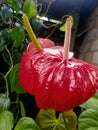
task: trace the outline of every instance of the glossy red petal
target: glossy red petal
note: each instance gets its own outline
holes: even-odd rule
[[[21,62],[20,66],[19,79],[21,84],[26,91],[35,96],[39,108],[43,109],[47,109],[52,108],[59,111],[66,111],[71,109],[83,103],[87,100],[92,96],[93,96],[98,89],[98,69],[95,67],[82,61],[72,58],[73,53],[69,53],[69,59],[66,61],[63,60],[63,48],[61,47],[55,47],[53,42],[51,40],[47,39],[41,39],[40,37],[39,41],[43,49],[39,51],[36,51],[36,50],[31,43],[23,56]]]
[[[21,60],[20,67],[19,76],[19,80],[22,87],[28,92],[33,95],[34,87],[32,87],[36,85],[36,83],[34,81],[34,75],[32,74],[31,67],[31,60],[33,57],[33,55],[36,51],[37,53],[37,51],[31,42],[28,47]],[[50,47],[54,46],[54,44],[51,40],[47,39],[38,38],[39,43],[41,44],[42,48]]]
[[[47,109],[52,108],[59,111],[66,111],[71,109],[83,103],[87,100],[92,96],[93,96],[98,89],[97,77],[98,77],[97,71],[96,67],[93,66],[82,61],[78,60],[74,58],[68,59],[68,61],[64,61],[63,58],[62,50],[51,49],[47,48],[35,53],[33,56],[32,61],[32,74],[34,75],[34,79],[33,79],[36,84],[34,92],[35,97],[39,108],[43,109]]]

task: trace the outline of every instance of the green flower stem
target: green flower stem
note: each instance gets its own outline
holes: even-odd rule
[[[2,52],[2,55],[5,62],[10,66],[10,64],[8,60],[6,58],[4,54],[4,52]]]
[[[63,120],[64,120],[65,128],[68,130],[70,130],[67,122],[66,123],[66,118],[64,112],[62,112]]]
[[[15,119],[14,123],[15,122],[16,123],[18,119],[19,113],[19,95],[18,93],[16,99],[16,103],[18,110],[17,108],[17,113]]]
[[[13,67],[13,65],[9,70],[4,77],[6,85],[6,92],[7,98],[9,95],[9,89],[8,84],[7,77]]]
[[[6,77],[5,78],[6,88],[6,92],[7,98],[9,96],[9,92],[8,83]]]
[[[46,16],[49,10],[49,9],[51,6],[54,0],[51,0],[48,4],[48,6],[43,16],[43,17]]]
[[[9,56],[10,60],[10,66],[13,66],[13,62],[12,57],[10,52],[4,44],[4,47],[6,50]]]
[[[37,50],[41,50],[41,47],[32,29],[27,16],[25,15],[27,14],[23,14],[23,21],[28,33],[30,37],[32,42]]]
[[[8,83],[5,75],[3,75],[0,71],[0,75],[4,78],[5,82],[6,86],[5,84],[6,88],[6,95],[8,98],[9,94]]]
[[[9,89],[8,84],[7,77],[9,73],[13,67],[13,62],[12,57],[10,52],[4,44],[4,47],[8,54],[10,59],[10,63],[8,63],[6,58],[4,56],[5,60],[4,58],[5,62],[7,62],[10,67],[10,68],[6,74],[4,75],[0,73],[3,77],[5,81],[6,87],[6,94],[8,98],[9,94]]]

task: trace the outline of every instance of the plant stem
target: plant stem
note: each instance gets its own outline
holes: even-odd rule
[[[64,42],[64,46],[63,59],[66,60],[68,59],[69,55],[69,50],[71,38],[71,25],[70,18],[67,18],[66,23],[66,30]]]
[[[48,4],[48,6],[43,16],[43,17],[46,16],[51,6],[54,1],[55,0],[50,0]]]
[[[9,89],[8,84],[7,77],[13,67],[13,62],[10,51],[9,51],[5,45],[4,46],[4,47],[8,54],[10,59],[10,63],[8,62],[4,55],[3,56],[4,59],[6,63],[8,63],[9,66],[10,64],[10,68],[6,74],[4,75],[0,73],[0,75],[2,75],[5,81],[6,86],[5,84],[6,88],[6,94],[8,98],[9,94]]]
[[[27,16],[25,15],[27,14],[23,14],[23,21],[28,33],[30,37],[32,42],[37,50],[41,50],[41,47],[34,33],[30,24]]]
[[[64,114],[64,112],[62,112],[62,114],[64,121],[65,126],[67,130],[70,130],[67,122],[66,123],[66,118]]]
[[[5,78],[6,88],[6,92],[7,98],[9,95],[9,89],[8,84],[7,77],[11,70],[12,70],[13,66],[11,66],[11,67],[4,77]]]
[[[16,123],[18,119],[19,113],[19,94],[17,94],[16,100],[15,104],[16,102],[17,110],[17,114],[15,118],[15,121],[14,122]]]
[[[13,66],[13,62],[11,54],[7,47],[4,45],[3,46],[8,54],[10,59],[10,63],[9,64],[8,61],[3,54],[3,57],[6,63],[8,63],[8,65],[10,65],[11,68]]]

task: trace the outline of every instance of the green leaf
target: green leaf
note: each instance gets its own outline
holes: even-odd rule
[[[11,89],[11,92],[15,91],[16,93],[20,94],[21,93],[25,93],[25,92],[20,85],[19,80],[18,82],[18,78],[19,66],[20,68],[19,64],[16,64],[11,70],[8,75],[7,78],[9,85]]]
[[[14,123],[14,119],[13,114],[9,111],[4,111],[0,113],[0,130],[12,130]]]
[[[16,11],[16,14],[18,14],[20,10],[22,5],[20,0],[7,0],[15,11]]]
[[[5,29],[1,31],[1,36],[6,44],[8,44],[8,41],[10,41],[10,38],[9,33],[7,29]]]
[[[66,31],[66,23],[65,23],[58,29],[61,31]],[[72,16],[70,16],[71,24],[71,28],[73,26],[74,22],[74,20]]]
[[[88,101],[81,105],[80,106],[86,109],[91,109],[98,110],[98,99],[93,97],[88,100]]]
[[[97,91],[93,97],[97,99],[98,99],[98,93]]]
[[[37,10],[35,8],[35,4],[33,0],[26,0],[23,5],[23,12],[27,15],[29,19],[36,15],[37,14]]]
[[[56,114],[55,110],[50,109],[46,111],[44,110],[40,110],[36,118],[36,121],[38,125],[41,129],[42,130],[67,130],[65,126],[63,118],[62,113],[59,114],[58,118],[56,118]],[[67,122],[70,129],[71,130],[76,130],[77,120],[76,114],[72,111],[67,111],[69,112],[64,112],[64,114],[66,118],[66,122]]]
[[[3,47],[5,41],[4,40],[1,34],[0,35],[0,51],[1,53],[4,49],[4,45]]]
[[[21,115],[23,117],[27,116],[26,115],[24,106],[22,102],[20,100],[19,104],[20,103]]]
[[[35,33],[37,33],[41,30],[43,26],[39,20],[35,19],[34,18],[31,22],[31,25]]]
[[[20,119],[19,120],[14,130],[41,130],[39,128],[33,119],[29,117],[24,117]]]
[[[0,51],[1,53],[4,49],[5,48],[1,45],[3,44],[0,44]]]
[[[82,113],[79,117],[78,123],[79,129],[80,130],[98,130],[98,111],[92,109],[88,109]]]
[[[10,33],[10,36],[16,48],[19,48],[20,46],[23,42],[25,38],[25,33],[22,27],[16,27],[13,29],[12,30]]]
[[[6,4],[2,4],[2,6],[1,10],[0,15],[2,18],[3,22],[5,22],[5,20],[9,18],[12,14],[13,12],[11,8],[7,5]]]
[[[10,106],[10,101],[9,97],[6,96],[6,94],[0,94],[0,112],[5,111],[3,110],[8,110]]]

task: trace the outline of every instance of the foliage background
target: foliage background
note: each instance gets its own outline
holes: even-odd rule
[[[32,130],[39,130],[40,125],[40,129],[43,125],[45,130],[46,128],[50,130],[54,129],[55,130],[61,130],[61,127],[64,127],[64,121],[62,116],[61,113],[57,114],[58,113],[52,110],[48,111],[39,111],[39,110],[36,105],[34,98],[32,97],[24,91],[20,85],[18,80],[19,64],[22,56],[28,45],[30,40],[23,24],[22,18],[22,14],[24,11],[28,17],[30,21],[32,27],[36,34],[37,35],[39,35],[39,33],[43,27],[45,27],[46,26],[42,24],[42,21],[37,19],[36,16],[39,13],[37,12],[35,2],[32,0],[1,0],[0,3],[0,129],[3,130],[19,130],[24,129],[22,130],[27,130],[28,128]],[[84,104],[80,106],[80,114],[76,116],[76,114],[72,111],[65,113],[66,117],[67,124],[71,130],[76,130],[77,125],[79,130],[97,130],[98,128],[98,94],[97,94],[89,100]],[[63,129],[69,130],[67,127]],[[77,123],[77,116],[78,118],[78,126]],[[55,25],[51,27],[55,28],[57,25],[55,27]],[[35,122],[35,117],[36,119],[37,125]],[[44,33],[45,35],[43,36],[46,36],[46,32]],[[37,115],[38,111],[40,113]]]

